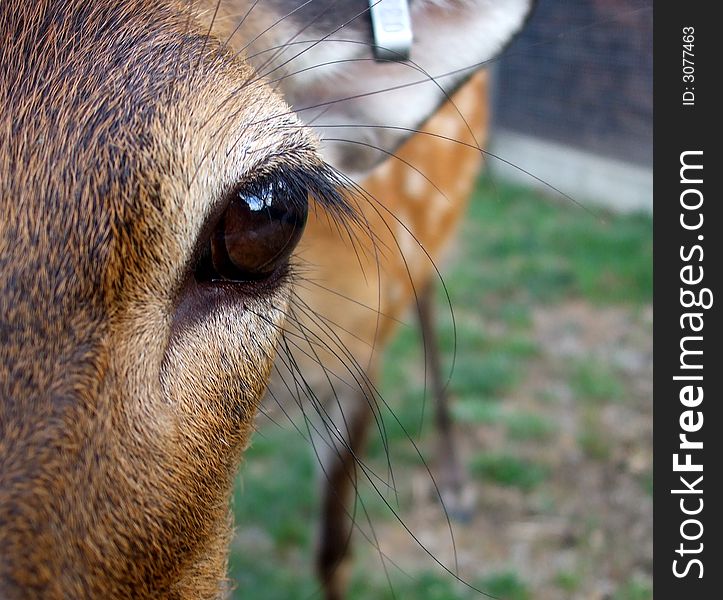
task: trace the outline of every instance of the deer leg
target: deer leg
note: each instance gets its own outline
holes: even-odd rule
[[[348,581],[351,552],[350,548],[353,525],[351,513],[351,506],[359,475],[358,459],[363,451],[372,417],[369,399],[361,392],[352,393],[346,392],[346,398],[337,397],[333,408],[330,426],[324,434],[321,443],[315,441],[321,469],[321,518],[316,562],[317,572],[323,586],[325,600],[340,600],[344,597]]]
[[[432,280],[420,290],[417,301],[418,315],[425,347],[426,369],[435,399],[435,420],[438,437],[438,458],[437,462],[439,487],[442,501],[449,515],[458,520],[465,521],[471,519],[472,499],[468,492],[466,471],[460,460],[454,433],[454,428],[450,410],[450,400],[443,376],[435,318],[434,299],[436,288]]]

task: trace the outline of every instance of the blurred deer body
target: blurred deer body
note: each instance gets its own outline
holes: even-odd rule
[[[395,152],[396,156],[376,167],[361,186],[370,199],[357,207],[364,217],[351,238],[323,215],[312,214],[297,254],[306,279],[295,290],[291,318],[287,319],[287,338],[292,342],[280,352],[266,405],[270,410],[300,394],[304,403],[320,402],[322,418],[313,430],[315,451],[319,458],[323,508],[318,564],[322,578],[336,591],[328,597],[340,597],[344,588],[343,560],[348,550],[351,499],[357,475],[354,462],[362,455],[367,429],[381,411],[376,378],[384,350],[401,321],[415,308],[425,309],[435,291],[436,269],[456,232],[482,164],[482,152],[475,148],[485,140],[487,122],[486,73],[477,73],[421,129]],[[455,453],[440,366],[430,361],[429,373],[437,401],[437,421],[440,428],[439,483],[448,511],[461,510],[463,474]],[[431,314],[422,314],[427,357],[433,357],[434,345]]]
[[[361,216],[358,225],[342,229],[325,215],[312,212],[296,256],[303,279],[296,289],[286,326],[287,333],[264,406],[271,412],[297,402],[313,424],[311,434],[319,468],[322,510],[316,562],[327,598],[342,598],[346,585],[346,565],[349,554],[351,500],[369,426],[379,412],[377,377],[380,359],[400,320],[416,308],[421,322],[439,432],[438,481],[447,512],[466,517],[471,507],[464,488],[464,473],[455,448],[443,376],[436,349],[432,307],[438,264],[454,236],[481,166],[487,126],[486,74],[478,73],[447,101],[446,93],[460,84],[442,88],[435,82],[424,81],[426,75],[451,71],[462,55],[470,56],[464,64],[473,64],[484,46],[500,44],[499,31],[481,37],[486,9],[501,10],[503,20],[515,16],[494,3],[411,3],[415,39],[410,64],[370,60],[369,48],[374,42],[368,20],[354,19],[364,8],[364,3],[333,4],[327,13],[312,3],[293,13],[292,2],[278,2],[293,17],[284,29],[269,29],[272,19],[240,24],[252,34],[233,36],[237,20],[216,17],[229,42],[253,40],[247,51],[253,64],[269,73],[301,119],[313,126],[322,139],[322,152],[327,161],[360,185],[362,198],[352,190],[349,200]],[[399,146],[410,130],[421,130]],[[278,48],[291,41],[285,48],[269,53],[264,48]],[[393,157],[378,148],[394,149]]]
[[[189,3],[172,0],[41,0],[31,3],[0,3],[0,484],[0,595],[4,598],[217,598],[227,594],[226,557],[231,528],[228,504],[234,473],[252,429],[257,405],[267,380],[290,295],[289,272],[284,261],[271,270],[232,277],[200,269],[206,259],[217,265],[216,233],[229,222],[229,207],[239,198],[257,199],[259,181],[278,194],[303,185],[317,201],[318,223],[312,214],[311,231],[323,226],[322,212],[339,201],[329,190],[335,184],[318,155],[315,135],[295,117],[271,87],[278,84],[300,113],[304,87],[289,89],[293,76],[278,81],[254,52],[264,37],[247,33],[240,41],[218,28],[249,14],[246,23],[281,23],[295,34],[303,30],[283,2],[220,2],[217,18],[211,0],[189,12]],[[479,54],[456,57],[458,67],[488,59],[519,27],[529,7],[524,0],[511,0],[503,12],[492,1],[413,3],[417,14],[459,18],[476,9],[491,41]],[[401,111],[403,128],[423,122],[445,95],[426,83],[420,111]],[[392,152],[407,135],[399,128],[394,135],[373,140],[383,152]],[[342,167],[345,153],[326,147],[321,151]],[[360,181],[375,161],[367,156],[355,175]],[[344,10],[363,14],[365,3],[347,2]],[[443,82],[448,91],[462,83],[462,74]],[[251,61],[271,85],[262,82],[247,64]],[[233,49],[246,48],[249,61],[244,63]],[[312,78],[310,90],[331,87]],[[230,250],[227,260],[245,262]],[[250,256],[267,250],[251,245]],[[203,248],[214,246],[209,260]]]

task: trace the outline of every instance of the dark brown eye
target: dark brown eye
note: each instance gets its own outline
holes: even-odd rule
[[[215,226],[207,243],[203,250],[195,271],[198,281],[233,281],[242,282],[255,281],[267,278],[286,262],[300,239],[307,219],[308,209],[308,193],[305,186],[295,186],[280,178],[241,186],[232,193],[225,211]]]

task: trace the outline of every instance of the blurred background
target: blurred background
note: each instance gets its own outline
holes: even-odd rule
[[[436,445],[429,394],[425,389],[423,349],[415,319],[410,316],[388,354],[380,390],[392,411],[385,415],[385,442],[375,431],[365,460],[380,474],[393,468],[396,491],[383,496],[361,485],[356,506],[355,559],[350,598],[360,600],[392,599],[447,600],[485,597],[451,577],[436,561],[492,597],[514,600],[563,598],[633,600],[652,599],[652,1],[635,0],[540,0],[527,29],[493,68],[491,152],[504,160],[489,159],[458,242],[441,269],[449,300],[440,288],[438,319],[459,441],[476,505],[470,520],[447,522],[417,448],[433,471]],[[239,477],[234,507],[238,527],[230,563],[238,598],[282,600],[320,597],[313,570],[314,529],[318,513],[313,455],[307,443],[289,423],[266,427],[256,435]]]
[[[493,108],[494,119],[492,151],[541,179],[547,181],[586,204],[598,204],[620,211],[652,211],[653,111],[652,42],[652,2],[648,0],[577,0],[570,2],[539,0],[533,16],[522,34],[493,68],[495,80]],[[499,161],[491,161],[490,168],[502,178],[540,187],[528,174]]]

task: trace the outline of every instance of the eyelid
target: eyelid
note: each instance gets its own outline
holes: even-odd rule
[[[342,221],[355,220],[358,216],[341,191],[346,189],[346,194],[352,194],[350,187],[353,183],[344,179],[344,176],[338,173],[330,166],[322,161],[309,165],[294,165],[287,162],[276,164],[271,163],[257,168],[251,176],[243,179],[229,191],[229,195],[243,186],[253,190],[254,186],[268,184],[275,180],[292,189],[305,188],[319,207]]]
[[[186,265],[186,272],[192,272],[195,266],[199,262],[207,240],[235,197],[259,194],[270,186],[285,187],[296,191],[299,197],[303,196],[308,199],[311,195],[321,208],[345,220],[351,216],[353,212],[340,191],[342,185],[330,167],[321,162],[309,168],[269,163],[255,168],[252,173],[238,181],[219,196],[197,234],[193,249]]]

